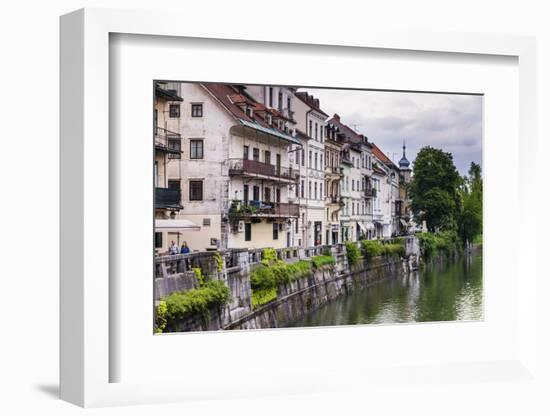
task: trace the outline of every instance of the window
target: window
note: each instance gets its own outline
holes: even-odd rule
[[[320,154],[320,170],[323,170],[323,156],[324,155]]]
[[[318,187],[316,182],[314,185],[314,199],[317,200],[318,198]]]
[[[192,117],[203,117],[203,104],[201,103],[192,103],[191,106],[191,113]]]
[[[203,200],[203,181],[201,180],[193,180],[189,181],[189,200],[194,201],[199,201]]]
[[[168,180],[168,187],[169,189],[173,189],[180,190],[181,188],[181,184],[180,180]]]
[[[270,151],[266,150],[264,153],[264,162],[267,164],[271,164],[271,155]]]
[[[287,109],[290,117],[292,109],[291,108],[291,99],[289,95],[287,98]]]
[[[258,148],[253,148],[253,160],[255,161],[259,161],[259,159],[260,155],[259,157],[260,152]]]
[[[211,218],[203,218],[202,222],[203,226],[211,226]]]
[[[320,198],[322,201],[323,197],[323,185],[324,184],[320,183]]]
[[[282,91],[279,90],[278,97],[278,109],[281,113],[283,110],[283,96]]]
[[[301,162],[302,166],[305,166],[305,152],[304,148],[302,148],[301,153]]]
[[[264,189],[264,201],[266,202],[270,202],[271,200],[271,188],[267,187],[265,188]]]
[[[167,146],[169,150],[172,150],[178,152],[176,153],[168,153],[168,158],[171,159],[181,159],[181,139],[177,138],[179,139],[168,139],[167,142]]]
[[[312,121],[313,120],[309,120],[309,135],[311,138],[313,134]]]
[[[273,87],[269,87],[269,107],[273,108]]]
[[[311,168],[312,168],[312,152],[310,149],[309,154],[309,162],[308,167]]]
[[[315,123],[315,138],[317,141],[318,137],[318,123]]]
[[[170,104],[169,107],[169,117],[172,118],[179,118],[180,116],[180,104]]]
[[[314,161],[315,161],[314,165],[316,170],[318,169],[318,156],[317,151],[314,156]]]
[[[311,199],[312,197],[312,184],[313,183],[309,182],[308,187],[309,187],[308,192],[308,198]]]
[[[296,234],[299,233],[299,228],[298,219],[296,219],[295,222],[295,232]]]
[[[163,236],[162,232],[155,232],[155,248],[161,248],[162,246]]]
[[[320,131],[320,140],[322,144],[323,141],[323,130],[324,132],[323,126],[321,126]]]
[[[194,139],[190,140],[190,159],[203,159],[203,140],[201,139]]]
[[[304,198],[305,187],[304,180],[301,180],[300,192],[301,192],[300,194],[301,198]]]
[[[243,159],[248,160],[249,156],[249,147],[250,146],[244,145],[243,150]]]
[[[273,240],[278,240],[279,228],[279,224],[277,223],[273,223]]]
[[[251,241],[251,228],[252,224],[250,223],[245,223],[245,241]]]

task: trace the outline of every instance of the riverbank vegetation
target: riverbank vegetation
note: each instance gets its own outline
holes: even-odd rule
[[[482,233],[482,178],[480,165],[472,162],[467,176],[461,177],[455,167],[452,154],[428,146],[421,149],[416,157],[413,172],[413,178],[408,187],[411,200],[411,207],[418,225],[425,223],[431,235],[424,238],[423,244],[427,253],[431,253],[439,247],[448,251],[457,239],[463,247],[472,242],[475,236]]]
[[[405,257],[405,249],[404,240],[401,238],[396,238],[389,242],[384,243],[380,241],[376,240],[361,240],[361,248],[364,256],[369,260],[375,257],[380,256],[392,256]]]
[[[175,292],[160,301],[156,309],[156,320],[157,332],[162,332],[167,326],[170,327],[172,322],[188,318],[196,314],[200,319],[204,326],[210,321],[210,311],[215,308],[219,308],[227,304],[231,298],[230,290],[224,282],[220,280],[214,281],[206,281],[200,287],[184,292]]]
[[[299,279],[309,277],[313,275],[313,269],[335,264],[335,259],[330,255],[326,254],[312,257],[311,260],[302,260],[292,263],[287,263],[278,259],[274,249],[269,248],[263,250],[261,264],[257,265],[251,273],[250,277],[252,293],[252,304],[254,308],[261,306],[274,300],[277,298],[277,290],[279,286],[291,283]]]
[[[346,251],[348,263],[351,266],[356,265],[361,255],[359,248],[357,246],[354,242],[349,241],[345,243]]]

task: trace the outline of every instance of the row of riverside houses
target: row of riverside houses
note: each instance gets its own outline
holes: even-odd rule
[[[193,251],[240,248],[285,247],[327,245],[362,239],[386,238],[406,233],[413,225],[405,186],[410,180],[411,172],[403,144],[403,155],[398,167],[373,143],[344,124],[336,113],[331,118],[321,108],[319,100],[307,93],[290,87],[200,83],[155,82],[154,126],[155,154],[154,170],[155,184],[155,251],[164,254],[172,241],[179,245],[185,240]]]

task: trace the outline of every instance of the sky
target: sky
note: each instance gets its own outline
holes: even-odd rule
[[[396,164],[402,156],[403,139],[406,144],[406,154],[409,161],[413,162],[419,150],[424,146],[439,148],[453,155],[454,163],[461,175],[466,175],[472,161],[481,165],[482,157],[482,96],[423,93],[412,93],[303,88],[298,91],[306,91],[320,99],[321,109],[332,117],[334,113],[339,114],[343,123],[366,136],[386,153]]]

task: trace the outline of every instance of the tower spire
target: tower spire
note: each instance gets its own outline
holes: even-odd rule
[[[410,165],[410,163],[406,157],[406,148],[405,139],[403,139],[403,155],[400,161],[399,162],[399,167],[402,169],[408,169]]]

